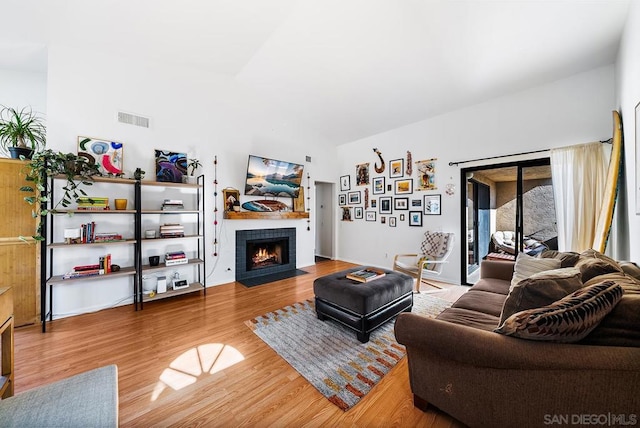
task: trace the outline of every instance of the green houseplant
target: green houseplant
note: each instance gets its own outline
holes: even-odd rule
[[[71,153],[66,153],[48,149],[35,153],[25,168],[26,180],[32,183],[32,185],[23,186],[20,190],[31,194],[24,198],[26,202],[33,206],[32,215],[37,218],[55,211],[58,207],[67,208],[81,196],[87,195],[82,187],[92,185],[94,176],[100,175],[98,166],[84,157]],[[50,204],[51,183],[50,177],[61,176],[66,180],[62,187],[62,196],[54,205]],[[44,237],[40,235],[42,222],[38,222],[36,235],[32,238],[43,241]]]
[[[10,154],[12,158],[18,159],[22,156],[29,160],[34,152],[44,148],[46,144],[46,127],[44,123],[44,119],[35,112],[29,107],[25,107],[19,110],[14,108],[3,106],[0,110],[0,143],[4,151]]]

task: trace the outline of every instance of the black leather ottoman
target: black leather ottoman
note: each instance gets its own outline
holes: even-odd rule
[[[346,278],[346,274],[364,267],[353,268],[318,278],[314,282],[315,306],[318,319],[323,320],[331,318],[356,331],[358,340],[364,343],[368,342],[370,333],[377,328],[401,312],[410,312],[413,304],[413,278],[405,274],[384,269],[386,276],[365,283],[361,283]]]

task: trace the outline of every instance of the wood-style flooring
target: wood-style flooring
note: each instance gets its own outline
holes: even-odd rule
[[[400,427],[458,427],[463,425],[435,409],[424,413],[413,406],[405,357],[356,407],[346,412],[333,405],[249,329],[244,321],[295,302],[313,298],[313,280],[317,277],[350,267],[348,262],[324,261],[306,269],[309,274],[251,288],[234,283],[208,288],[206,296],[194,294],[146,304],[143,311],[134,311],[131,305],[53,321],[43,335],[38,324],[17,329],[15,333],[15,392],[19,393],[102,365],[117,364],[119,372],[119,420],[122,427],[177,426],[233,427],[299,426]],[[452,286],[437,294],[455,301],[465,288]],[[216,373],[210,374],[212,364]]]

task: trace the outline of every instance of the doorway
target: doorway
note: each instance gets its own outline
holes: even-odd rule
[[[332,261],[335,257],[334,247],[335,249],[335,232],[334,213],[335,209],[334,204],[334,183],[323,182],[315,181],[315,254],[316,260],[328,259]]]
[[[461,265],[463,284],[474,284],[479,278],[479,265],[484,258],[514,259],[519,252],[524,252],[534,256],[545,249],[557,249],[557,231],[550,162],[549,158],[477,167],[461,169],[461,178],[466,185],[462,210],[462,236],[467,236],[467,245],[463,247]]]

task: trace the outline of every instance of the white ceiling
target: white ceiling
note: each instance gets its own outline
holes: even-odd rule
[[[4,0],[0,22],[0,68],[41,69],[46,65],[46,46],[55,43],[94,49],[124,56],[174,62],[228,76],[260,95],[290,118],[312,128],[339,145],[427,118],[614,62],[630,0],[220,0]]]

